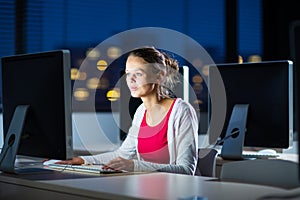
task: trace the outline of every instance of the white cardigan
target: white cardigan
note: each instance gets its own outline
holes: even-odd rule
[[[144,115],[145,109],[144,104],[141,104],[138,108],[134,116],[131,127],[126,138],[120,147],[116,151],[89,156],[81,156],[81,158],[85,160],[85,164],[97,164],[106,163],[119,156],[125,159],[134,159],[134,171],[144,171],[142,172],[160,171],[194,175],[196,168],[198,156],[198,119],[194,108],[187,102],[179,98],[175,102],[169,118],[167,135],[168,133],[168,146],[170,158],[169,164],[160,164],[143,161],[138,152],[137,147],[139,129]]]

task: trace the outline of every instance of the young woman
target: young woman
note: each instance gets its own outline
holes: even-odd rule
[[[196,169],[198,154],[198,121],[196,113],[193,107],[187,102],[179,98],[172,98],[172,92],[178,80],[178,62],[170,57],[165,53],[158,50],[153,47],[142,47],[134,50],[130,52],[126,62],[126,80],[132,97],[140,97],[143,103],[138,108],[134,116],[131,127],[126,138],[120,147],[114,151],[96,155],[75,157],[71,160],[61,161],[60,164],[105,164],[105,168],[112,168],[117,170],[150,172],[151,171],[160,171],[193,175]]]

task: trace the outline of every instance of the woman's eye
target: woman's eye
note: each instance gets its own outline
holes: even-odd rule
[[[139,77],[143,75],[142,73],[136,73],[136,76],[140,76]]]

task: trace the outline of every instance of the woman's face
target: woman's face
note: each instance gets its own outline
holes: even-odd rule
[[[152,73],[151,68],[149,65],[143,58],[135,56],[130,56],[127,58],[125,71],[126,73],[126,78],[127,84],[131,93],[131,96],[136,97],[145,97],[151,94],[152,94],[156,93],[156,89],[155,85],[156,82],[155,75]]]

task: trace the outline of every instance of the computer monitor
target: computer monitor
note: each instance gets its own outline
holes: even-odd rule
[[[288,148],[292,146],[293,136],[293,88],[292,61],[284,60],[280,61],[275,61],[251,63],[245,63],[239,64],[235,63],[214,65],[209,67],[209,90],[217,89],[219,86],[215,83],[214,78],[219,72],[223,81],[226,95],[226,115],[223,129],[220,134],[221,138],[225,140],[224,144],[229,141],[226,140],[234,141],[237,135],[232,134],[232,137],[224,136],[234,133],[235,125],[242,127],[245,121],[246,126],[244,127],[245,133],[241,147],[245,146],[250,147],[275,148]],[[239,113],[231,113],[236,105],[246,105],[248,109],[241,109]],[[238,131],[243,131],[242,128]],[[212,107],[211,103],[209,106]],[[235,122],[236,124],[232,126]],[[241,118],[245,119],[244,121]]]
[[[23,155],[33,157],[56,159],[67,159],[72,157],[72,143],[71,98],[70,59],[70,52],[67,50],[57,50],[53,51],[9,56],[2,58],[2,88],[4,143],[0,157],[0,171],[16,173],[14,163],[17,155]]]
[[[300,68],[299,70],[300,64],[300,36],[299,38],[300,32],[300,20],[298,20],[291,22],[289,32],[290,36],[290,51],[291,57],[294,63],[294,115],[294,121],[295,133],[296,137],[295,140],[298,143],[296,148],[297,148],[299,168],[299,174],[298,176],[300,181],[300,136],[299,138],[300,132],[300,90],[299,92],[300,86]]]

